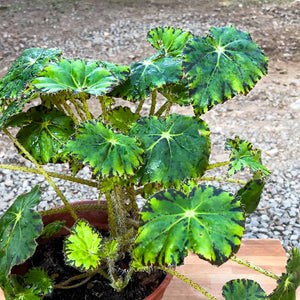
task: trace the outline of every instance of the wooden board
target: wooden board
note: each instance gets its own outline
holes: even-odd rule
[[[200,259],[194,254],[190,254],[185,260],[185,264],[175,269],[199,284],[218,299],[225,299],[222,296],[222,287],[228,280],[239,278],[247,278],[257,281],[268,294],[277,286],[275,280],[230,260],[220,267],[213,266],[209,263]],[[285,267],[287,258],[286,254],[279,240],[275,239],[262,239],[258,240],[252,239],[243,240],[240,250],[236,256],[242,259],[247,260],[278,275],[285,271]],[[190,300],[209,299],[177,278],[173,278],[164,295],[162,300]],[[297,290],[297,299],[300,299],[300,287]]]

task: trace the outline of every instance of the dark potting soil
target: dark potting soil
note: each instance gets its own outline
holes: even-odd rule
[[[96,275],[90,279],[87,283],[76,288],[68,289],[54,289],[53,293],[49,296],[46,296],[42,299],[69,300],[78,299],[93,300],[97,299],[108,300],[141,300],[145,298],[153,292],[165,278],[165,274],[160,270],[156,270],[150,273],[142,272],[134,273],[129,283],[122,293],[118,293],[109,285],[109,281],[99,274]],[[60,283],[74,276],[81,274],[81,273],[72,267],[66,265],[64,261],[63,248],[63,236],[58,238],[52,239],[45,243],[38,246],[34,255],[31,259],[31,267],[40,267],[46,270],[55,283]],[[119,266],[125,268],[125,263],[121,261]],[[75,281],[71,283],[73,285],[79,283]]]

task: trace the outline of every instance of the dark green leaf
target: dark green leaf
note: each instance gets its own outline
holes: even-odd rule
[[[210,151],[209,129],[204,121],[196,119],[192,117],[173,114],[166,118],[148,117],[142,119],[133,125],[129,134],[136,137],[140,140],[145,151],[146,156],[144,160],[144,164],[137,174],[136,181],[140,184],[155,182],[168,186],[171,183],[178,184],[187,178],[200,177],[205,172],[208,162]]]
[[[244,230],[244,214],[240,202],[234,196],[223,190],[210,186],[201,186],[195,187],[188,196],[177,190],[170,189],[157,193],[146,202],[141,214],[141,222],[133,253],[134,258],[139,264],[148,265],[177,265],[182,263],[189,250],[197,254],[202,258],[209,261],[213,264],[220,265],[238,250]]]
[[[258,46],[252,40],[249,33],[240,31],[232,26],[220,28],[213,26],[210,30],[211,35],[200,38],[196,37],[190,40],[184,51],[183,60],[183,68],[189,82],[190,96],[193,101],[193,105],[196,113],[199,114],[206,112],[218,103],[222,103],[240,93],[247,94],[261,77],[267,73],[268,64],[268,60]]]
[[[24,283],[35,289],[40,291],[40,294],[45,295],[47,295],[51,293],[53,289],[53,286],[51,278],[48,275],[46,271],[40,268],[36,268],[34,269],[29,269],[29,270],[24,276]]]
[[[80,125],[77,132],[72,139],[68,141],[62,150],[62,154],[75,156],[78,159],[85,164],[89,164],[94,170],[94,172],[98,178],[103,177],[119,176],[125,178],[131,177],[142,162],[142,157],[143,151],[136,139],[120,134],[114,133],[108,125],[104,124],[98,120],[92,120]]]
[[[241,140],[237,135],[234,140],[232,139],[226,139],[225,150],[231,150],[230,157],[230,163],[228,173],[229,177],[239,171],[244,170],[244,168],[249,167],[252,172],[260,171],[265,178],[271,174],[269,170],[261,164],[261,149],[254,149],[251,143],[246,140]]]
[[[177,56],[181,55],[184,47],[188,40],[194,36],[188,31],[184,31],[181,29],[175,29],[172,27],[157,27],[150,30],[147,35],[147,39],[151,44],[155,48],[159,50],[163,49],[166,55]]]
[[[181,64],[181,60],[170,56],[164,56],[160,51],[144,60],[131,64],[131,73],[129,77],[126,81],[119,85],[113,90],[112,94],[113,96],[135,101],[144,99],[154,90],[162,87],[169,84],[173,84],[177,82],[181,79],[182,75]]]
[[[44,227],[40,237],[43,238],[48,238],[57,233],[64,227],[66,221],[61,221],[57,220],[50,223]]]
[[[17,198],[13,204],[3,215],[0,220],[0,252],[3,254],[0,260],[0,274],[4,274],[6,277],[10,272],[11,268],[16,265],[20,264],[32,256],[37,245],[35,239],[38,238],[42,230],[42,223],[41,216],[32,209],[39,203],[41,194],[38,186],[36,186],[32,191]]]
[[[242,300],[240,299],[247,300],[267,300],[268,298],[266,294],[259,284],[256,282],[252,280],[246,279],[237,279],[227,282],[223,287],[223,291],[222,295],[224,296],[226,300]]]
[[[252,180],[251,180],[242,188],[237,192],[237,196],[240,197],[240,200],[246,213],[249,214],[253,213],[257,207],[259,203],[262,192],[265,185],[265,183],[261,174],[258,170],[257,172],[254,173]]]
[[[57,49],[48,49],[32,48],[24,51],[20,58],[18,58],[5,76],[5,77],[0,80],[0,107],[4,107],[5,102],[2,100],[14,100],[20,98],[25,89],[27,84],[36,77],[39,73],[49,61],[57,58],[61,55],[61,51]]]
[[[27,117],[31,120],[31,123],[20,130],[16,136],[18,140],[24,147],[39,163],[44,164],[51,161],[55,161],[54,157],[64,142],[68,140],[70,136],[74,133],[74,125],[71,117],[67,116],[62,112],[54,108],[48,109],[42,106],[32,107],[27,113]]]

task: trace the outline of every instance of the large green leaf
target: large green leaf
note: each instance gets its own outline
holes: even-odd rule
[[[0,220],[0,274],[6,276],[9,274],[12,267],[21,263],[31,257],[35,250],[37,244],[35,240],[40,234],[42,230],[42,223],[41,216],[32,209],[39,203],[41,194],[38,185],[32,191],[17,198],[13,204],[3,215]]]
[[[128,66],[123,66],[109,62],[103,61],[96,61],[100,66],[105,68],[111,72],[118,82],[119,83],[127,79],[130,73],[130,67]]]
[[[65,260],[67,264],[72,266],[82,271],[87,271],[95,269],[98,265],[100,260],[99,251],[102,246],[102,237],[87,221],[80,219],[74,225],[71,230],[71,234],[65,239],[64,246]]]
[[[240,202],[231,194],[221,189],[210,186],[204,186],[200,185],[195,188],[187,195],[179,191],[171,189],[159,192],[149,199],[146,203],[141,214],[141,222],[133,253],[133,257],[139,264],[148,265],[177,265],[182,263],[189,250],[197,254],[202,258],[209,261],[213,264],[220,265],[238,250],[244,230],[244,214]]]
[[[43,106],[32,107],[26,114],[28,119],[32,121],[27,125],[20,129],[16,136],[18,140],[24,147],[39,163],[44,164],[51,161],[55,161],[54,157],[64,142],[66,142],[75,131],[73,122],[71,117],[67,116],[62,112],[54,108],[48,109]]]
[[[144,99],[154,90],[169,84],[173,84],[177,82],[181,79],[182,75],[181,60],[170,56],[165,56],[160,50],[159,52],[141,61],[131,64],[131,73],[128,79],[124,82],[119,85],[113,90],[112,95],[118,97],[129,100],[137,101],[138,100]]]
[[[67,59],[62,59],[57,62],[54,62],[47,65],[37,78],[33,80],[31,84],[39,91],[42,93],[55,93],[66,90],[75,93],[84,92],[96,96],[104,95],[110,92],[119,82],[119,78],[116,77],[117,72],[111,73],[105,66],[101,66],[101,63],[94,60],[86,61],[79,59],[65,60]]]
[[[255,84],[261,77],[267,73],[268,64],[268,60],[258,46],[252,40],[249,33],[240,31],[232,26],[220,28],[214,26],[210,30],[211,35],[200,38],[196,37],[190,40],[184,51],[183,60],[183,68],[189,82],[190,96],[193,100],[193,105],[196,113],[200,114],[206,112],[218,103],[222,103],[240,93],[246,94],[253,88]]]
[[[147,35],[147,39],[151,44],[155,48],[159,50],[163,49],[166,55],[177,56],[182,55],[183,50],[187,41],[194,36],[188,31],[184,31],[181,29],[175,29],[172,27],[157,27],[150,30]]]
[[[241,140],[237,135],[234,139],[226,139],[225,150],[231,150],[230,157],[230,163],[228,173],[229,177],[239,171],[244,170],[244,168],[249,167],[252,172],[256,172],[259,171],[265,177],[270,176],[270,171],[265,167],[261,163],[261,149],[254,149],[252,144],[246,140]]]
[[[256,282],[252,280],[246,279],[237,279],[227,282],[223,287],[223,291],[222,295],[224,296],[226,300],[242,300],[240,299],[247,300],[267,300],[268,298],[266,294],[259,284]]]
[[[61,55],[61,51],[57,49],[48,49],[33,48],[25,50],[22,54],[21,57],[17,59],[6,75],[0,81],[0,108],[6,103],[2,100],[12,100],[20,98],[25,89],[27,84],[38,75],[38,74],[50,60],[53,60],[57,58]]]
[[[131,177],[142,162],[143,149],[139,147],[139,144],[135,138],[129,137],[119,133],[114,133],[110,127],[98,120],[95,119],[88,122],[83,123],[78,127],[78,131],[76,133],[66,144],[62,150],[62,154],[68,155],[73,155],[83,163],[88,164],[94,169],[94,172],[98,178],[103,177],[119,176],[125,178]]]
[[[207,167],[210,153],[210,149],[209,130],[207,125],[204,121],[188,116],[173,114],[166,118],[146,117],[133,124],[130,135],[137,137],[141,142],[145,152],[144,164],[137,174],[136,181],[140,184],[145,184],[151,182],[157,182],[167,186],[171,183],[179,184],[187,178],[202,176]]]
[[[286,273],[283,273],[277,282],[277,286],[275,290],[269,296],[269,300],[296,300],[296,291],[300,284],[300,252],[298,248],[292,248],[289,253],[290,256],[287,263],[286,268]]]

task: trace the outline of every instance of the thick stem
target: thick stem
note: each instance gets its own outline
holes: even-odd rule
[[[79,122],[77,118],[71,108],[67,103],[65,99],[62,97],[61,96],[60,100],[64,108],[72,119],[75,125],[78,126],[79,124]]]
[[[165,111],[168,109],[169,105],[170,102],[168,101],[166,101],[159,109],[155,114],[155,116],[160,117],[164,112]]]
[[[247,183],[246,181],[235,179],[233,179],[225,177],[209,176],[203,176],[198,180],[205,181],[216,181],[227,182],[234,183],[242,185],[246,185]]]
[[[156,91],[155,89],[152,93],[152,97],[151,106],[149,114],[149,116],[153,116],[155,112],[156,103],[157,95]]]
[[[144,99],[140,101],[135,111],[136,114],[139,114],[143,106],[143,104],[144,104],[146,99]]]
[[[105,192],[107,204],[108,218],[109,222],[110,230],[111,237],[116,238],[117,236],[117,230],[116,225],[114,212],[113,203],[112,196],[111,198],[110,192]]]
[[[232,256],[230,259],[235,262],[237,263],[245,266],[261,273],[276,280],[280,279],[279,278],[278,276],[271,272],[253,264],[252,263],[245,260],[240,259],[235,256]]]
[[[78,103],[78,101],[74,100],[76,99],[71,98],[69,99],[72,104],[73,104],[78,115],[83,122],[87,120],[86,119],[82,111],[84,111],[84,108],[82,104]]]
[[[183,281],[200,292],[208,298],[210,299],[217,300],[217,298],[216,298],[208,292],[202,287],[195,282],[191,280],[182,274],[178,272],[173,269],[168,268],[163,266],[158,267],[158,268],[173,275],[174,276]]]
[[[93,117],[90,112],[87,104],[86,98],[83,96],[81,96],[81,99],[84,109],[86,115],[88,120],[91,120]]]
[[[228,165],[231,163],[228,161],[223,161],[225,162],[220,162],[212,164],[210,164],[207,168],[207,170],[212,169],[217,167],[226,166],[224,165]]]
[[[99,96],[98,98],[100,102],[102,113],[103,117],[105,122],[107,123],[109,122],[108,118],[108,114],[106,105],[104,96]]]
[[[48,174],[29,152],[22,146],[16,138],[15,139],[5,127],[3,130],[4,132],[13,142],[37,168],[45,178],[47,181],[53,188],[56,193],[61,199],[73,218],[77,221],[78,217],[72,207],[66,199],[62,192],[60,190],[55,183]]]

